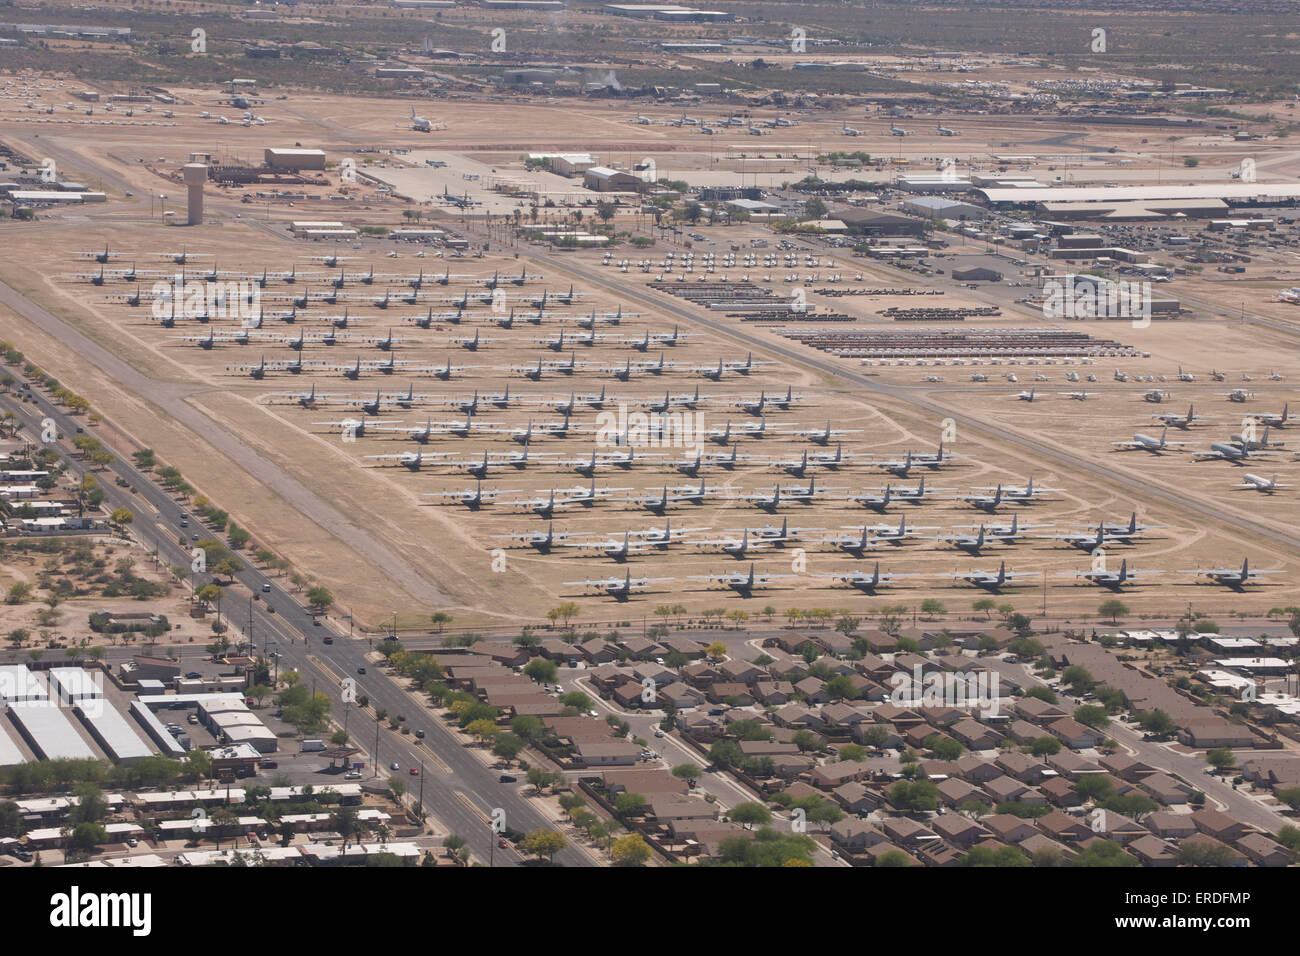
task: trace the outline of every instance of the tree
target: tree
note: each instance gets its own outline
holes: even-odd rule
[[[1109,725],[1110,721],[1105,707],[1094,705],[1083,705],[1075,709],[1072,716],[1076,721],[1094,729],[1100,730]]]
[[[1093,841],[1070,862],[1072,867],[1132,867],[1140,865],[1138,860],[1126,853],[1118,843],[1104,839],[1098,839]]]
[[[444,839],[443,846],[446,851],[449,858],[458,863],[463,863],[469,857],[466,851],[467,845],[467,841],[463,838],[455,834],[450,834]]]
[[[928,598],[921,601],[920,608],[922,614],[928,617],[947,615],[947,610],[945,605],[941,600],[934,598]]]
[[[451,615],[443,611],[438,611],[431,615],[431,622],[438,627],[438,633],[442,633],[446,624],[450,623],[453,619]]]
[[[508,762],[513,762],[526,745],[524,740],[512,733],[500,733],[496,738],[492,750],[493,754],[502,758]]]
[[[705,654],[712,660],[716,662],[722,660],[727,654],[727,646],[721,642],[714,642],[705,647]]]
[[[113,523],[122,526],[130,524],[134,521],[134,514],[128,509],[124,507],[120,507],[111,512],[111,519]]]
[[[1138,718],[1138,722],[1143,730],[1161,739],[1166,738],[1177,729],[1175,722],[1165,711],[1158,709],[1142,713]]]
[[[643,866],[650,858],[653,851],[640,834],[634,833],[611,842],[610,852],[616,866]]]
[[[574,793],[568,793],[560,796],[558,801],[561,807],[572,821],[574,811],[586,805],[585,799],[581,795]]]
[[[558,620],[563,621],[564,626],[568,628],[570,621],[578,616],[581,610],[580,606],[575,602],[569,601],[561,604],[547,612],[547,618],[553,622]]]
[[[742,824],[746,829],[752,829],[754,824],[766,824],[770,822],[772,817],[771,811],[764,804],[754,801],[748,801],[736,805],[728,814],[731,821]]]
[[[696,780],[701,772],[701,768],[696,764],[687,762],[673,767],[671,772],[674,777],[678,779],[687,781]]]
[[[540,767],[529,767],[526,776],[527,782],[533,786],[539,794],[547,788],[552,788],[564,778],[560,771],[549,771]]]
[[[847,762],[861,762],[866,756],[866,748],[857,744],[844,744],[839,747],[837,752],[840,761]]]
[[[1038,757],[1049,756],[1059,753],[1062,745],[1058,739],[1054,737],[1045,735],[1037,738],[1032,742],[1030,749],[1031,754]]]
[[[1106,617],[1111,619],[1112,624],[1117,624],[1120,617],[1130,614],[1130,609],[1122,600],[1116,599],[1108,599],[1099,605],[1098,612],[1102,617]]]
[[[523,674],[538,683],[554,683],[558,676],[558,667],[555,662],[538,657],[531,660],[525,665]]]
[[[644,809],[647,804],[647,800],[643,795],[629,792],[624,792],[617,795],[614,801],[615,812],[622,818],[639,815]]]
[[[480,742],[485,742],[498,736],[500,732],[495,722],[489,719],[481,718],[472,721],[466,726],[465,730]]]
[[[1085,801],[1091,800],[1097,803],[1113,794],[1113,784],[1104,776],[1085,775],[1079,778],[1076,782],[1074,788],[1077,795]]]
[[[1223,747],[1210,749],[1206,755],[1206,761],[1219,772],[1229,769],[1235,766],[1235,757],[1230,748]]]
[[[336,602],[332,591],[328,588],[320,585],[307,589],[306,596],[309,606],[322,612],[326,610]]]
[[[567,838],[560,832],[543,828],[539,828],[527,834],[519,845],[528,853],[549,862],[554,854],[565,848],[568,844]]]
[[[955,739],[942,736],[938,734],[932,734],[924,740],[924,745],[933,752],[937,759],[949,761],[958,759],[964,751],[963,745]]]
[[[1014,846],[1004,846],[995,850],[987,847],[975,846],[959,859],[959,865],[966,867],[1029,867],[1030,859],[1025,852]]]

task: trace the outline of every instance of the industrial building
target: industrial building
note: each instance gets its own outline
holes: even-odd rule
[[[961,220],[987,218],[988,210],[970,203],[940,197],[923,196],[912,199],[903,200],[900,207],[907,212],[929,218]]]
[[[975,192],[992,206],[1017,205],[1035,205],[1042,212],[1057,219],[1088,219],[1129,220],[1160,219],[1180,214],[1197,218],[1224,218],[1228,207],[1258,205],[1293,205],[1300,196],[1300,184],[1207,183],[1194,185],[1166,186],[1070,187],[1054,187],[1046,190],[1017,186],[1009,188],[977,188]]]
[[[0,664],[0,705],[15,702],[38,700],[45,700],[48,695],[43,685],[25,664]]]
[[[130,763],[154,755],[155,751],[145,743],[115,708],[100,700],[93,705],[80,704],[75,707],[75,712],[98,744],[109,758],[118,763]]]
[[[30,701],[9,704],[8,712],[15,726],[33,752],[39,759],[95,759],[96,755],[79,734],[63,709],[48,701]]]
[[[616,170],[608,167],[594,166],[584,171],[584,186],[589,189],[600,192],[637,192],[644,185],[644,181],[632,174],[622,170]]]
[[[867,209],[853,208],[832,210],[834,217],[844,222],[852,233],[870,237],[921,237],[925,230],[925,223],[913,217]]]
[[[264,153],[264,161],[266,166],[275,169],[290,170],[294,171],[306,169],[313,170],[325,170],[325,151],[316,149],[282,148],[265,148]]]

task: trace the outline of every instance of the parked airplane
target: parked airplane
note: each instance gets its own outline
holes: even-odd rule
[[[874,593],[878,588],[891,586],[897,580],[924,576],[919,574],[901,574],[881,573],[879,562],[876,562],[871,575],[857,570],[844,572],[816,574],[816,577],[838,581],[849,586],[867,593]]]
[[[846,122],[843,122],[840,133],[844,135],[857,137],[863,134],[861,130],[854,128],[848,127]]]
[[[1141,450],[1156,454],[1182,446],[1189,445],[1195,443],[1182,441],[1170,442],[1167,439],[1168,424],[1162,428],[1161,436],[1157,439],[1143,433],[1136,433],[1131,441],[1112,442],[1116,451],[1124,451]]]
[[[960,135],[960,131],[944,127],[941,121],[937,121],[937,133],[941,136],[956,136]]]
[[[482,490],[482,483],[480,479],[474,488],[456,492],[449,492],[427,493],[427,496],[441,498],[448,504],[458,504],[466,506],[471,510],[478,510],[484,504],[493,501],[503,494],[514,493],[514,490],[498,489]]]
[[[1158,575],[1165,572],[1158,570],[1128,570],[1126,558],[1121,562],[1121,569],[1117,571],[1101,568],[1078,572],[1061,572],[1061,574],[1068,575],[1072,574],[1076,577],[1083,578],[1088,582],[1115,591],[1121,590],[1126,584],[1139,578]]]
[[[748,575],[739,572],[729,573],[688,576],[688,580],[702,580],[709,584],[718,584],[731,589],[744,596],[750,595],[753,590],[767,587],[770,582],[799,576],[794,574],[781,574],[757,573],[752,562]]]
[[[1152,419],[1160,421],[1166,425],[1184,429],[1195,423],[1206,422],[1212,420],[1205,416],[1194,415],[1194,404],[1190,404],[1186,414],[1168,413],[1153,415]]]
[[[1196,460],[1200,461],[1219,460],[1228,461],[1235,464],[1240,464],[1249,458],[1268,458],[1270,453],[1253,452],[1244,446],[1228,442],[1216,442],[1211,444],[1209,451],[1195,453]]]
[[[561,543],[573,536],[576,532],[564,532],[556,533],[553,529],[553,522],[549,522],[545,533],[538,531],[517,532],[508,534],[489,536],[495,539],[501,539],[518,542],[517,547],[530,547],[542,553],[549,553],[553,546]]]
[[[1209,582],[1223,585],[1237,591],[1241,591],[1251,580],[1262,575],[1285,574],[1284,570],[1280,569],[1258,570],[1250,570],[1248,558],[1244,558],[1240,569],[1219,567],[1209,569],[1185,570],[1180,570],[1179,573],[1192,574],[1205,577]]]
[[[894,136],[903,137],[911,134],[912,131],[899,127],[896,125],[891,123],[889,131],[890,135]]]
[[[604,579],[562,582],[566,586],[581,586],[590,590],[599,590],[618,600],[626,600],[630,594],[636,591],[645,591],[650,589],[651,585],[676,580],[671,577],[656,578],[644,577],[632,578],[630,568],[622,579],[615,576]]]
[[[1269,494],[1279,489],[1293,487],[1292,485],[1279,483],[1275,474],[1271,479],[1248,473],[1244,475],[1245,483],[1232,486],[1235,490],[1254,490]]]
[[[996,573],[978,569],[963,573],[952,574],[953,581],[961,581],[992,593],[1000,593],[1002,588],[1036,576],[1033,572],[1007,572],[1004,560]]]
[[[1282,428],[1291,422],[1300,421],[1300,415],[1288,415],[1289,403],[1285,403],[1282,410],[1279,414],[1267,413],[1261,413],[1254,416],[1259,423],[1263,425]]]

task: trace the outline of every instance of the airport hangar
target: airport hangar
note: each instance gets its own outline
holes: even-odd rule
[[[1295,204],[1300,197],[1300,184],[1265,183],[1239,183],[1223,184],[1207,183],[1181,186],[1060,187],[1045,189],[1001,188],[978,188],[973,191],[992,207],[1031,206],[1054,219],[1144,220],[1163,219],[1179,215],[1196,218],[1224,218],[1230,207],[1241,206],[1269,207]]]

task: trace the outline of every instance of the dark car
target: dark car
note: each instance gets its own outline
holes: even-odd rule
[[[330,645],[334,643],[333,638],[330,636],[326,636],[323,640],[323,644]]]
[[[513,783],[517,782],[516,776],[509,774],[501,774],[499,777],[499,783]]]
[[[366,668],[363,666],[358,666],[356,673],[362,675],[366,674]]]
[[[421,729],[417,729],[415,732],[415,736],[419,739],[424,739],[425,735],[425,731]]]
[[[198,672],[192,671],[185,675],[186,679],[201,679],[202,675]]]

